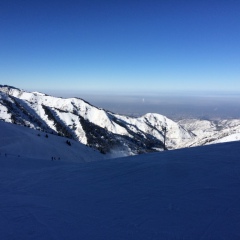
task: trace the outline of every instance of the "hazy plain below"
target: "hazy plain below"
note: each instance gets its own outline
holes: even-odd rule
[[[99,92],[91,93],[63,92],[61,93],[57,93],[58,96],[67,97],[79,97],[98,107],[117,113],[132,116],[140,116],[150,112],[164,115],[174,120],[178,120],[192,118],[212,120],[225,119],[240,119],[240,93],[195,93],[191,92],[183,93],[157,93],[153,94],[139,93],[135,94],[127,93],[97,93]]]

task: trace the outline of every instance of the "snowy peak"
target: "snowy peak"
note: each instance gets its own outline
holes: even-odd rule
[[[0,119],[6,122],[13,123],[70,138],[97,149],[103,153],[112,153],[123,156],[156,151],[160,151],[164,149],[172,149],[195,146],[240,139],[240,120],[230,120],[212,121],[191,119],[175,122],[165,116],[155,113],[149,113],[137,118],[116,114],[94,106],[80,98],[62,98],[51,96],[37,92],[29,92],[5,85],[0,85]]]
[[[192,138],[193,134],[183,128],[175,122],[159,114],[150,113],[138,118],[119,115],[96,107],[81,99],[77,98],[59,98],[36,92],[29,92],[5,85],[0,85],[0,119],[8,122],[26,126],[44,131],[53,133],[74,139],[89,146],[96,148],[102,152],[107,153],[119,151],[124,155],[129,155],[155,151],[163,149],[164,137],[163,128],[167,129],[166,147],[170,149],[179,147],[182,143]]]
[[[1,85],[0,83],[0,88],[1,92],[4,92],[8,94],[13,91],[16,90],[17,91],[21,91],[21,90],[12,86],[6,85]]]
[[[116,114],[94,106],[80,98],[60,98],[51,96],[37,92],[28,92],[20,89],[5,85],[0,85],[0,119],[6,122],[13,123],[70,138],[97,149],[103,153],[119,153],[123,156],[155,151],[160,151],[164,149],[164,144],[166,149],[173,149],[185,147],[204,145],[213,143],[236,140],[240,140],[240,120],[230,120],[212,121],[191,119],[175,122],[165,116],[155,113],[148,113],[143,116],[137,118]]]

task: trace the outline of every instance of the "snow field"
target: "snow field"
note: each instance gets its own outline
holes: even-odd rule
[[[99,160],[104,158],[105,156],[101,154],[97,151],[90,148],[76,141],[62,137],[47,133],[8,123],[0,121],[0,153],[5,154],[9,156],[18,156],[22,158],[31,158],[33,159],[38,158],[42,159],[51,160],[53,156],[57,159],[59,158],[63,161],[71,161],[82,162]],[[66,142],[68,140],[72,143],[71,146],[67,145]]]
[[[58,161],[51,161],[39,152],[35,152],[35,158],[29,157],[5,156],[1,151],[7,149],[14,154],[19,149],[16,143],[22,137],[26,140],[29,138],[32,145],[37,144],[41,147],[43,137],[37,138],[33,137],[28,129],[26,136],[22,136],[26,129],[14,126],[11,140],[1,141],[0,156],[0,239],[35,240],[77,240],[81,239],[102,240],[138,239],[143,240],[157,239],[180,240],[186,239],[207,240],[229,239],[234,240],[240,239],[240,163],[239,159],[240,151],[240,142],[235,142],[183,149],[108,160],[80,163],[69,161],[73,154],[69,151],[69,156]],[[93,155],[81,151],[85,160],[93,161]],[[2,140],[4,133],[8,127],[0,125]],[[57,145],[58,138],[48,137],[54,139],[53,147]],[[26,151],[25,156],[29,155]],[[37,143],[33,142],[38,139]]]

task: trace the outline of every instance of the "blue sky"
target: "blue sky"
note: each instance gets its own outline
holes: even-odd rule
[[[165,0],[131,1],[121,0],[55,1],[9,0],[0,2],[0,83],[11,85],[28,90],[48,91],[111,92],[146,92],[183,91],[240,91],[240,1],[236,0],[215,1],[211,0],[196,1],[192,0]]]

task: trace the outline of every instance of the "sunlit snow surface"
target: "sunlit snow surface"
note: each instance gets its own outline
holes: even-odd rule
[[[182,147],[191,146],[195,146],[211,144],[226,142],[228,142],[240,140],[240,120],[238,119],[221,120],[217,121],[204,120],[194,119],[187,119],[177,122],[180,124],[186,129],[190,131],[194,134],[195,134],[195,139],[190,140],[189,142],[185,142],[182,146]]]
[[[75,98],[59,98],[35,92],[30,93],[19,89],[7,86],[0,86],[0,98],[7,100],[8,102],[12,102],[11,96],[19,100],[20,100],[27,110],[32,112],[35,117],[39,119],[52,130],[57,131],[54,121],[48,117],[43,107],[43,106],[48,107],[54,112],[54,116],[60,120],[69,130],[70,132],[74,133],[79,141],[84,144],[88,143],[87,137],[79,117],[80,116],[89,122],[113,134],[133,138],[135,134],[141,135],[143,139],[150,135],[158,141],[164,142],[164,138],[162,132],[162,127],[167,127],[168,131],[166,144],[168,149],[177,148],[182,147],[183,143],[188,142],[193,139],[193,134],[183,128],[177,123],[160,114],[152,113],[145,114],[144,116],[138,118],[120,115],[95,107],[81,99]],[[0,101],[0,119],[1,119],[7,122],[12,122],[12,118],[11,114],[7,114],[7,109]],[[35,128],[33,123],[25,120],[25,122]],[[131,150],[130,149],[128,155],[132,155]],[[72,127],[75,123],[75,128]]]
[[[58,137],[53,142],[53,138],[35,137],[34,132],[26,130],[28,136],[23,136],[22,128],[6,123],[1,123],[0,141],[0,239],[34,240],[97,239],[170,239],[174,240],[191,239],[236,239],[240,239],[240,142],[235,142],[149,154],[109,160],[95,161],[100,156],[86,149],[80,153],[83,159],[91,161],[86,163],[72,162],[64,155],[60,160],[52,161],[49,157],[36,150],[36,143],[41,150],[43,142],[52,139],[51,146],[58,146]],[[29,149],[20,149],[16,143],[21,142],[21,138],[29,140],[28,145]],[[74,157],[70,149],[69,156]],[[10,136],[3,135],[8,131]],[[50,146],[45,152],[51,151]],[[62,147],[62,153],[66,152]],[[5,157],[5,151],[9,152]]]
[[[34,130],[29,128],[0,121],[0,153],[5,154],[9,157],[19,157],[19,160],[24,158],[52,160],[52,158],[59,159],[63,161],[74,162],[83,162],[94,161],[105,157],[96,150],[94,150],[76,141],[43,132]],[[67,140],[71,142],[71,146],[65,143]]]

